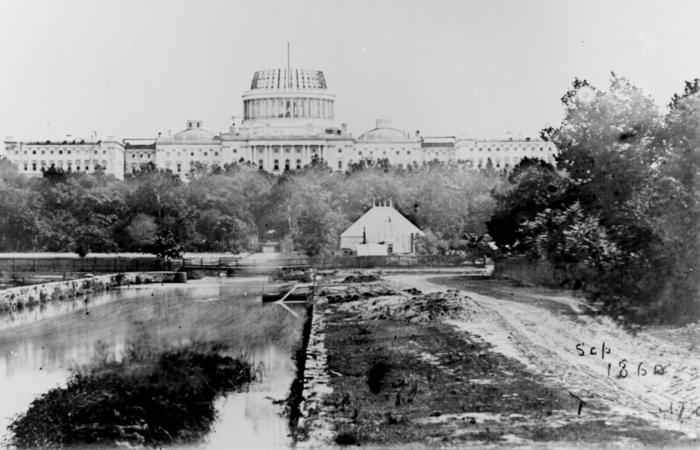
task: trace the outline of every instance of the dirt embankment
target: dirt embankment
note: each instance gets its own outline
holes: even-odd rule
[[[413,274],[390,276],[388,281],[377,281],[319,289],[325,326],[325,344],[332,393],[325,396],[322,403],[324,420],[331,422],[334,433],[331,444],[358,444],[372,446],[417,446],[478,447],[486,444],[503,445],[594,445],[619,442],[625,446],[685,442],[682,431],[664,429],[642,417],[612,409],[611,404],[553,378],[544,365],[538,368],[520,354],[523,345],[508,343],[516,337],[497,315],[483,307],[476,293],[439,286]],[[533,326],[537,324],[540,311],[534,311]],[[545,340],[554,338],[545,334]]]

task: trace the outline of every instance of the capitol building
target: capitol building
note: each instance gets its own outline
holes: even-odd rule
[[[98,169],[119,178],[139,171],[146,164],[170,171],[184,179],[196,167],[222,167],[238,163],[245,163],[274,174],[301,169],[315,161],[323,162],[332,170],[345,171],[355,163],[387,159],[391,165],[400,167],[419,166],[434,161],[455,163],[474,170],[490,165],[497,170],[507,170],[526,157],[534,157],[553,162],[556,149],[551,143],[532,139],[499,139],[489,140],[450,136],[426,136],[393,128],[389,119],[377,119],[375,128],[355,137],[348,133],[346,124],[338,122],[335,116],[335,96],[329,91],[323,72],[319,70],[280,68],[255,72],[249,89],[242,96],[243,119],[240,125],[232,124],[226,132],[214,133],[205,129],[201,120],[187,120],[184,129],[176,133],[145,139],[118,139],[112,136],[104,140],[20,141],[6,137],[3,156],[10,160],[22,174],[40,175],[50,167],[71,171],[91,173]]]

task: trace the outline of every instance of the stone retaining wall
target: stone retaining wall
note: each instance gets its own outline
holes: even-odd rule
[[[325,346],[325,324],[324,320],[325,298],[320,298],[313,308],[310,337],[306,352],[306,363],[304,375],[304,387],[300,406],[301,414],[298,424],[298,429],[303,430],[307,438],[297,443],[296,448],[326,448],[333,442],[334,434],[332,422],[324,413],[323,398],[332,392],[330,385],[330,376],[327,362],[328,356]]]
[[[101,292],[121,285],[159,283],[184,282],[187,278],[183,279],[182,274],[175,272],[129,272],[117,274],[101,275],[77,279],[26,286],[16,287],[0,290],[0,313],[19,310],[25,307],[30,307],[51,301],[72,298],[95,292]]]

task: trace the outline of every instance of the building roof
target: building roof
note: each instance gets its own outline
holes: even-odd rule
[[[390,203],[387,205],[375,205],[344,231],[340,237],[361,236],[365,233],[375,235],[381,233],[390,236],[413,234],[423,235],[424,233],[397,210]]]
[[[357,141],[371,141],[375,142],[380,141],[394,142],[411,140],[410,134],[400,130],[391,127],[391,122],[386,119],[377,119],[376,124],[376,128],[373,129],[364,133],[357,138]]]
[[[187,123],[187,128],[179,132],[174,135],[174,139],[179,141],[182,140],[190,141],[195,140],[208,140],[214,138],[214,133],[201,128],[202,122],[198,120],[189,120]]]
[[[155,142],[147,144],[133,144],[127,141],[124,145],[125,149],[132,150],[155,150],[156,146]]]

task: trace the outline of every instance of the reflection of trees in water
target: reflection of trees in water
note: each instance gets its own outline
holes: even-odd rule
[[[86,305],[83,300],[50,304],[48,314],[32,313],[23,315],[21,320],[26,322],[5,330],[0,329],[0,364],[9,376],[28,370],[43,370],[64,369],[88,363],[95,354],[95,344],[100,341],[109,348],[113,355],[118,356],[128,344],[136,339],[146,339],[153,345],[165,347],[197,341],[211,342],[218,341],[227,346],[231,355],[248,354],[257,361],[264,361],[266,373],[282,370],[290,360],[293,348],[300,342],[303,317],[298,318],[276,305],[261,305],[259,297],[243,293],[252,292],[259,283],[252,285],[226,281],[219,285],[207,285],[203,288],[147,287],[135,297],[133,292],[114,291],[99,297],[96,306],[91,299]],[[299,308],[300,315],[304,316],[304,308]]]
[[[238,345],[250,349],[265,347],[271,345],[288,350],[292,349],[300,341],[303,321],[303,316],[295,317],[287,311],[276,305],[268,305],[263,307],[256,307],[240,311],[240,315],[223,318],[216,324],[221,330],[223,338],[232,345]]]

